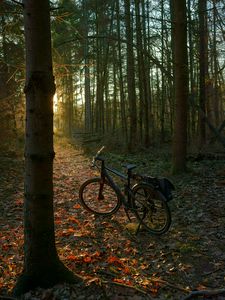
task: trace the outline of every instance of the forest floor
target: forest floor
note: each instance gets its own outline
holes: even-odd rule
[[[85,283],[76,285],[59,285],[47,290],[38,289],[25,295],[22,299],[44,300],[59,299],[135,299],[225,299],[225,242],[225,156],[218,159],[210,159],[189,162],[189,172],[181,176],[170,176],[169,152],[149,150],[146,154],[141,153],[130,155],[119,153],[108,154],[108,158],[113,166],[118,167],[121,162],[136,163],[140,165],[140,170],[145,173],[170,177],[176,188],[174,198],[169,204],[172,215],[172,224],[170,230],[162,236],[153,236],[144,232],[135,235],[127,225],[129,222],[122,208],[115,215],[109,218],[95,217],[86,211],[79,205],[78,196],[78,190],[81,183],[92,176],[96,175],[96,171],[90,169],[90,156],[80,148],[64,141],[55,145],[56,157],[54,167],[55,219],[56,241],[59,255],[62,261],[73,271],[85,278]],[[18,275],[22,271],[23,259],[23,182],[24,164],[22,155],[11,155],[0,156],[0,300],[9,295]],[[199,295],[201,290],[205,290],[205,296]]]

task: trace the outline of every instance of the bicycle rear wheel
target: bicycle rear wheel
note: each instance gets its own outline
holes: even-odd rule
[[[159,235],[167,232],[171,224],[171,215],[170,210],[165,198],[160,191],[156,190],[151,184],[140,183],[135,185],[132,189],[134,196],[132,199],[133,202],[134,212],[141,226],[149,232],[153,234]]]
[[[115,191],[109,184],[107,181],[102,181],[101,177],[95,177],[97,178],[92,178],[86,181],[80,186],[79,193],[79,199],[82,206],[88,211],[97,215],[103,215],[108,216],[113,214],[121,207],[121,202],[117,195]]]

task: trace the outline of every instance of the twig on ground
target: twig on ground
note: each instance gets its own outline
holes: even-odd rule
[[[16,300],[16,298],[8,296],[4,296],[0,295],[0,300]]]
[[[99,270],[97,273],[101,275],[101,274],[104,275],[110,276],[114,278],[115,276],[116,278],[116,274],[114,274],[111,272],[107,270],[108,271],[103,270]]]
[[[157,282],[165,285],[166,286],[176,289],[180,291],[185,292],[186,292],[187,294],[188,290],[184,288],[169,282],[168,281],[157,278],[156,279],[152,279],[153,282]]]
[[[23,3],[16,0],[10,0],[13,2],[23,7],[24,7],[24,4]]]
[[[222,268],[217,268],[219,269],[216,269],[210,272],[208,272],[202,275],[203,276],[208,276],[222,270]]]
[[[225,293],[225,289],[218,289],[214,290],[207,290],[193,291],[188,295],[181,300],[186,300],[193,299],[191,298],[198,296],[196,297],[201,296],[214,296]]]
[[[128,285],[121,283],[113,281],[111,282],[108,281],[107,283],[110,284],[119,285],[117,286],[125,287],[131,289],[132,289],[145,295],[149,295],[148,292],[145,291],[137,287]]]

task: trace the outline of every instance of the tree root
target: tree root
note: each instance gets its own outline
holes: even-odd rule
[[[15,297],[18,297],[26,293],[37,288],[37,287],[44,288],[50,288],[57,284],[62,283],[67,283],[74,284],[83,282],[83,278],[69,270],[66,266],[63,265],[61,261],[58,261],[49,268],[41,269],[31,273],[23,272],[19,277],[15,287],[14,287],[12,295]]]

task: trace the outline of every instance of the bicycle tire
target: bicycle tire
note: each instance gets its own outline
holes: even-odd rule
[[[102,189],[101,196],[100,193],[100,188],[102,181],[101,177],[96,177],[87,180],[80,186],[79,193],[79,200],[81,205],[88,211],[96,215],[108,216],[112,215],[117,212],[121,205],[121,201],[114,190],[109,183],[105,179]]]
[[[160,235],[168,231],[170,227],[171,223],[171,213],[168,205],[166,199],[161,192],[155,189],[152,185],[143,183],[139,183],[132,187],[133,196],[132,199],[133,202],[134,212],[139,223],[141,228],[145,229],[149,232],[156,235]]]

